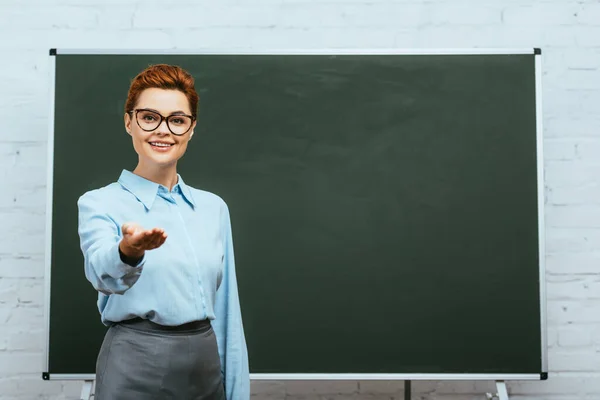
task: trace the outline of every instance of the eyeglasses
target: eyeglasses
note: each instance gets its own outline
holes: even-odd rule
[[[135,113],[135,118],[139,127],[143,130],[148,132],[157,129],[165,119],[169,131],[175,135],[183,135],[189,131],[195,119],[192,115],[179,114],[171,115],[165,117],[158,113],[157,112],[145,109],[136,109],[129,112],[131,113]]]

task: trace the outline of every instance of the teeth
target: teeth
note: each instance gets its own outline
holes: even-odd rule
[[[170,147],[171,145],[172,144],[160,143],[156,143],[154,142],[150,144],[153,144],[151,145],[162,147]]]

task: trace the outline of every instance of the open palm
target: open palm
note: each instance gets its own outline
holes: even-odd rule
[[[125,223],[122,227],[123,239],[122,237],[121,248],[122,252],[129,256],[136,257],[143,255],[146,250],[150,250],[158,248],[165,242],[167,235],[162,228],[145,229],[137,223]]]

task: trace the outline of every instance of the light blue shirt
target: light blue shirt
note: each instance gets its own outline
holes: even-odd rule
[[[177,183],[170,192],[166,187],[143,178],[124,169],[117,182],[85,193],[78,199],[80,245],[84,256],[85,276],[98,292],[98,305],[102,323],[108,326],[115,322],[136,317],[146,318],[161,325],[177,325],[196,320],[210,319],[216,335],[227,399],[240,400],[250,399],[250,390],[248,357],[239,301],[229,210],[225,202],[217,195],[187,186],[179,174]],[[147,251],[136,267],[125,264],[120,258],[118,246],[122,237],[121,226],[126,222],[136,222],[146,229],[163,228],[167,235],[165,243],[159,248]]]

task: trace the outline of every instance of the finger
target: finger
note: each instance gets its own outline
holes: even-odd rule
[[[151,233],[150,231],[139,231],[141,232],[137,232],[131,236],[131,243],[136,246],[143,248],[146,247],[148,242],[150,241]]]
[[[143,230],[142,228],[139,224],[130,222],[127,222],[122,225],[122,230],[123,234],[134,235],[140,231]]]
[[[162,230],[161,229],[161,233],[157,234],[156,237],[155,248],[160,247],[165,241],[167,237],[167,234]]]
[[[165,233],[161,233],[156,235],[156,239],[154,243],[154,248],[157,248],[161,246],[164,242],[166,238],[166,234]]]
[[[153,232],[148,239],[148,247],[149,249],[153,249],[159,247],[160,245],[160,241],[163,233]]]

